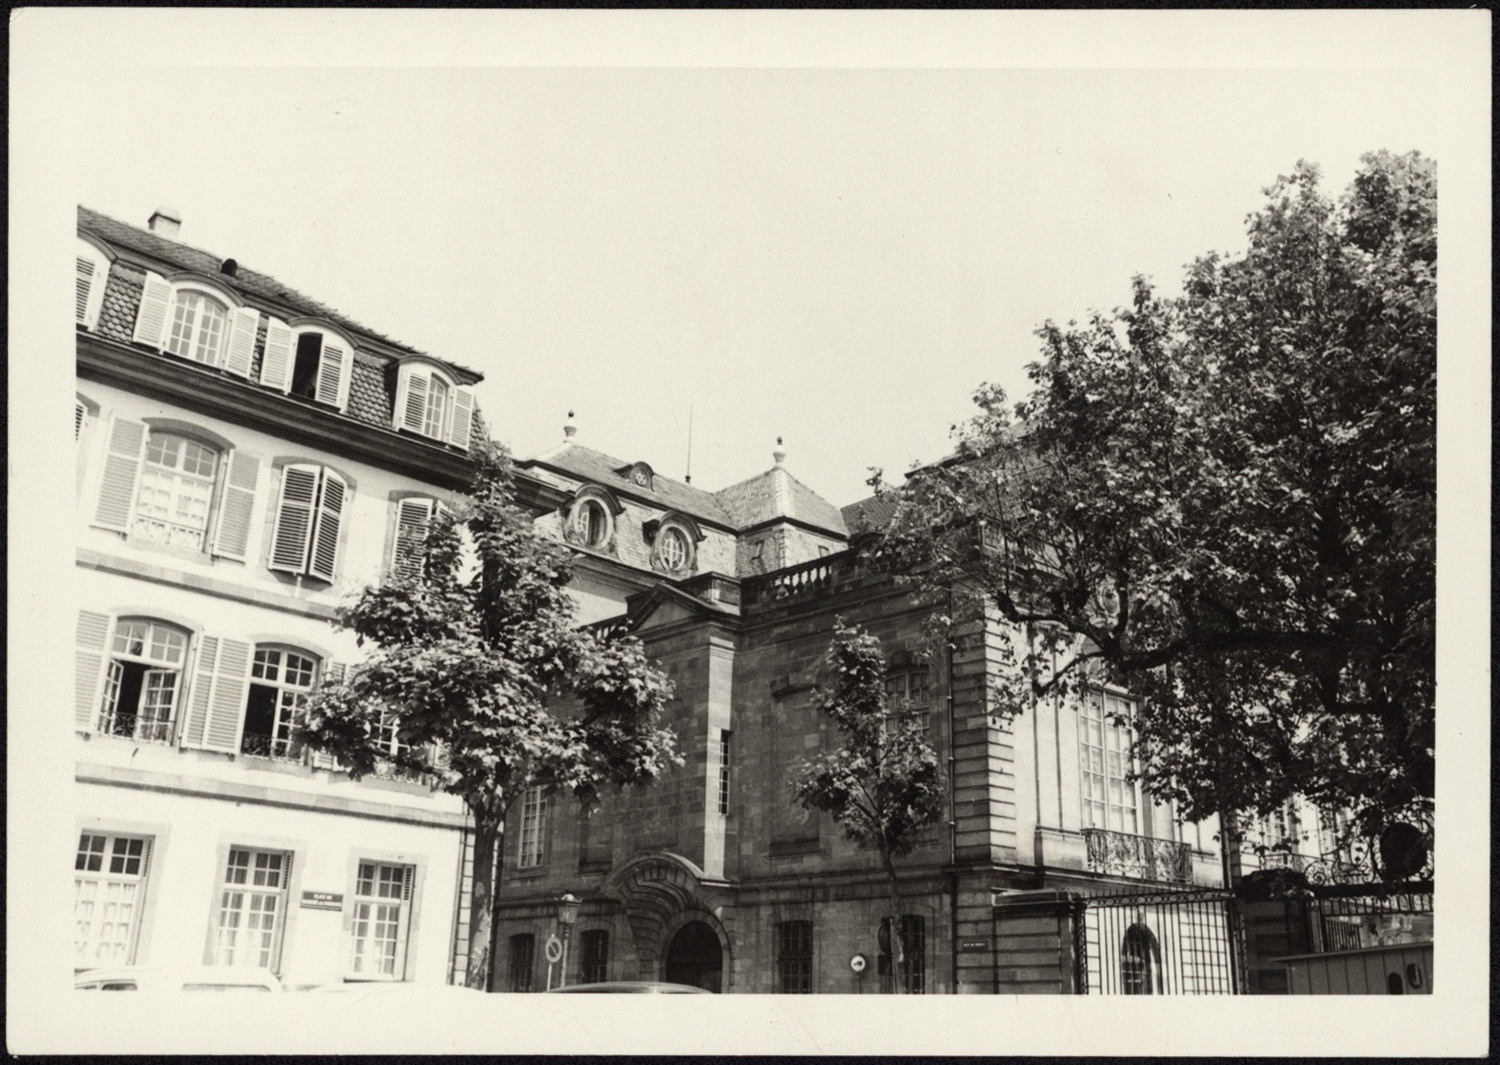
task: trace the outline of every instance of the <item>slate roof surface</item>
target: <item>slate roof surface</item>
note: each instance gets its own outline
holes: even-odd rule
[[[281,305],[296,313],[324,318],[347,330],[408,354],[426,354],[377,332],[302,294],[269,276],[239,265],[233,278],[220,273],[221,257],[114,219],[80,205],[78,209],[78,226],[109,242],[184,269],[212,276],[234,289]],[[479,379],[478,373],[447,360],[441,360],[455,369]]]
[[[737,528],[745,528],[780,517],[794,518],[820,529],[846,536],[848,530],[840,511],[781,467],[777,466],[745,481],[721,490],[714,495],[732,517]]]
[[[842,508],[841,513],[848,529],[851,533],[882,530],[889,524],[897,506],[898,496],[892,491],[879,496],[872,496]]]
[[[618,471],[629,466],[629,462],[575,443],[566,443],[531,459],[519,460],[516,465],[522,468],[538,464],[550,466],[583,480],[656,502],[665,510],[675,510],[725,526],[735,527],[732,517],[712,494],[654,473],[652,491],[636,485]]]

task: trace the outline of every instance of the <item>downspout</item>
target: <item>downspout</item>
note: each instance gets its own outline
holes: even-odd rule
[[[948,736],[948,753],[949,865],[951,961],[951,993],[958,994],[959,953],[960,949],[958,908],[959,890],[956,863],[956,787],[955,780],[956,762],[955,747],[956,725],[954,704],[953,639],[951,630],[945,642],[946,676],[946,701]],[[951,600],[950,596],[950,626],[951,622]]]

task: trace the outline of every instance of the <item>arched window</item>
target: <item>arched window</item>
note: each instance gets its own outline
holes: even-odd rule
[[[115,625],[96,730],[102,733],[129,736],[146,742],[167,743],[172,742],[189,636],[186,631],[161,621],[143,618],[120,618]]]
[[[261,313],[255,308],[241,305],[231,290],[218,282],[185,275],[173,281],[147,271],[132,336],[134,342],[214,368],[221,368],[244,378],[249,376]]]
[[[353,342],[343,333],[314,321],[298,319],[291,324],[267,317],[264,352],[259,374],[259,383],[286,393],[343,410],[347,404],[353,360]]]
[[[295,732],[303,724],[307,699],[316,684],[319,663],[315,656],[294,648],[263,646],[255,649],[240,748],[241,753],[281,760],[302,761],[303,747]]]
[[[462,387],[444,371],[425,361],[418,360],[399,366],[393,416],[394,429],[409,431],[468,451],[469,447],[474,407],[473,394],[468,388]]]
[[[687,538],[681,529],[669,527],[662,531],[659,550],[661,560],[665,568],[675,572],[686,568],[689,552]]]
[[[1122,994],[1160,994],[1159,973],[1160,951],[1154,935],[1146,926],[1138,923],[1133,925],[1125,932],[1121,955],[1121,970]]]
[[[217,449],[174,432],[151,431],[143,464],[132,532],[147,539],[200,550],[204,547],[220,458]]]
[[[202,293],[192,290],[184,290],[176,294],[167,348],[170,353],[210,366],[218,366],[227,312],[225,304]]]
[[[661,517],[643,523],[642,530],[652,546],[650,560],[652,568],[676,578],[688,576],[696,571],[696,546],[705,536],[693,518],[672,510]]]

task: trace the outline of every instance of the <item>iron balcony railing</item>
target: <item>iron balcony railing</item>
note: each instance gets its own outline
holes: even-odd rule
[[[1088,868],[1094,872],[1173,883],[1191,883],[1191,848],[1185,843],[1140,836],[1106,829],[1089,828],[1083,830],[1086,846]]]

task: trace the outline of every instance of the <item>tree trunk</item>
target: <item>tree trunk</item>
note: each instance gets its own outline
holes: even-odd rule
[[[900,994],[906,993],[907,975],[907,963],[903,932],[898,879],[892,858],[888,848],[881,846],[881,854],[890,882],[890,891],[891,921],[889,939],[891,951],[892,987],[893,993]]]
[[[470,811],[474,819],[475,831],[469,925],[469,949],[465,986],[480,990],[493,990],[493,908],[500,854],[499,844],[503,831],[503,818],[492,810],[477,804],[470,804]]]

